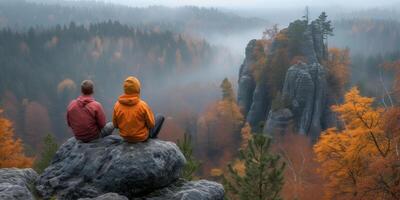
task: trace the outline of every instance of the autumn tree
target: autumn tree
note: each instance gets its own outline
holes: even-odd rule
[[[274,24],[272,27],[264,29],[266,30],[264,32],[263,30],[262,39],[265,40],[274,39],[279,32],[279,29],[278,24]]]
[[[227,175],[224,178],[224,183],[228,199],[249,200],[277,200],[282,199],[280,193],[283,186],[283,176],[285,164],[282,163],[279,155],[273,155],[270,151],[271,141],[272,140],[261,134],[254,134],[252,138],[249,141],[248,146],[240,151],[240,160],[244,165],[244,172],[241,173],[231,165],[228,166],[229,170]]]
[[[267,61],[267,56],[266,51],[268,48],[268,46],[269,40],[257,40],[254,48],[253,49],[254,62],[250,65],[250,69],[254,77],[256,82],[260,82],[261,80],[262,75],[266,67]]]
[[[381,108],[373,108],[374,99],[361,96],[357,88],[352,88],[345,96],[345,102],[341,105],[333,106],[333,111],[337,112],[345,127],[342,131],[334,127],[323,132],[318,142],[314,147],[318,162],[321,164],[321,172],[327,181],[326,199],[400,199],[399,194],[400,170],[398,166],[399,158],[397,147],[399,142],[397,137],[393,133],[392,128],[386,129],[387,121],[385,118],[387,111]]]
[[[204,113],[200,117],[198,121],[198,132],[196,140],[196,148],[201,160],[207,160],[207,162],[203,162],[202,167],[203,175],[208,175],[212,168],[222,168],[226,165],[228,161],[232,159],[240,145],[240,132],[243,124],[244,118],[240,111],[235,99],[235,95],[233,91],[232,86],[228,79],[226,79],[221,83],[222,96],[221,100],[218,101],[209,105]]]
[[[330,48],[329,50],[328,57],[324,64],[327,68],[328,72],[328,76],[327,80],[329,85],[332,90],[332,94],[337,98],[341,97],[343,95],[345,86],[348,82],[350,74],[349,70],[350,60],[350,55],[349,49]]]
[[[183,178],[189,181],[193,179],[196,172],[199,168],[200,166],[200,162],[199,162],[194,158],[193,153],[192,139],[190,133],[185,131],[184,135],[183,140],[179,140],[178,139],[177,144],[180,149],[185,157],[187,162],[186,163],[181,175],[182,177]]]
[[[43,147],[42,151],[40,155],[40,159],[37,159],[34,165],[34,169],[39,173],[42,173],[50,164],[53,158],[57,151],[59,146],[56,142],[54,136],[50,134],[47,134],[43,139]]]
[[[22,168],[31,167],[34,159],[24,155],[24,150],[22,142],[18,139],[14,139],[14,132],[11,121],[2,116],[2,110],[0,110],[0,168],[8,168],[13,167]]]
[[[323,199],[324,193],[323,187],[324,183],[321,175],[317,171],[319,165],[315,160],[315,154],[313,151],[311,139],[307,136],[289,132],[282,134],[278,134],[274,136],[274,141],[272,145],[272,149],[274,153],[279,154],[286,165],[284,175],[285,182],[282,191],[282,195],[284,199],[295,200]]]

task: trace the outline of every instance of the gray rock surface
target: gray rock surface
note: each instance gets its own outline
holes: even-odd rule
[[[290,108],[293,113],[298,131],[301,134],[311,135],[313,138],[318,137],[323,128],[321,119],[325,118],[323,115],[325,112],[327,99],[326,98],[326,92],[328,88],[326,80],[327,73],[324,67],[317,63],[310,64],[298,63],[298,64],[291,66],[287,72],[284,87],[282,93],[283,101],[290,102]]]
[[[239,86],[238,91],[238,104],[243,114],[247,115],[253,102],[253,95],[256,85],[256,83],[253,75],[250,68],[256,62],[255,57],[253,53],[254,49],[256,46],[256,40],[251,40],[248,44],[246,48],[246,56],[244,61],[240,68],[239,74],[238,85]]]
[[[0,169],[0,199],[9,200],[33,200],[34,198],[29,188],[32,187],[39,175],[32,169],[25,169],[9,168]]]
[[[288,52],[289,60],[295,56],[300,56],[304,57],[308,64],[302,63],[301,62],[290,67],[286,73],[285,79],[282,90],[282,101],[289,103],[284,110],[272,111],[270,109],[273,97],[269,91],[267,71],[262,74],[260,80],[256,84],[251,74],[251,64],[256,62],[255,57],[252,53],[256,43],[255,40],[250,41],[246,49],[246,58],[240,70],[239,78],[238,103],[246,117],[246,121],[251,125],[253,131],[258,132],[260,127],[260,122],[265,124],[262,132],[272,134],[286,131],[288,126],[294,124],[293,129],[301,134],[310,135],[314,141],[318,138],[321,131],[331,126],[335,120],[335,116],[330,111],[330,106],[335,101],[334,97],[326,95],[330,89],[327,83],[327,72],[324,66],[320,65],[321,61],[327,58],[327,48],[324,43],[322,35],[318,32],[315,23],[307,25],[302,33],[298,48],[298,52]],[[273,58],[278,52],[277,50],[283,48],[288,44],[278,40],[272,42],[267,57],[269,59]],[[292,31],[296,32],[299,22],[296,21],[297,25],[292,24],[286,29],[284,29],[280,32],[286,34]]]
[[[182,182],[178,181],[178,182],[160,190],[154,192],[143,197],[139,198],[135,198],[134,200],[224,200],[224,189],[221,184],[205,180],[198,180],[200,181]]]
[[[51,164],[40,177],[36,187],[39,192],[44,198],[48,198],[54,195],[61,199],[75,199],[88,197],[92,198],[107,193],[117,193],[131,198],[143,194],[165,187],[177,180],[185,163],[185,158],[178,148],[174,143],[151,139],[147,142],[134,144],[124,142],[119,136],[114,135],[88,143],[83,143],[72,138],[63,144],[57,152]]]
[[[265,121],[270,105],[270,101],[268,95],[268,88],[266,84],[267,83],[259,83],[256,87],[255,91],[254,91],[252,104],[248,113],[246,120],[251,125],[252,129],[253,132],[257,132],[262,131],[262,126]]]
[[[106,194],[93,198],[81,198],[77,200],[128,200],[128,198],[124,196],[120,195],[116,193],[106,193]]]
[[[291,111],[287,108],[283,108],[285,109],[280,109],[275,111],[271,110],[270,111],[264,128],[263,133],[269,135],[280,134],[284,134],[288,129],[293,119],[293,115]]]

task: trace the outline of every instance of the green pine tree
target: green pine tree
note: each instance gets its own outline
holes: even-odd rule
[[[199,169],[200,165],[200,164],[193,156],[193,151],[192,140],[189,132],[185,131],[183,141],[178,140],[177,143],[178,146],[182,152],[185,157],[187,162],[182,172],[181,177],[189,181],[193,179],[194,177],[195,172]]]
[[[235,100],[235,94],[234,94],[231,82],[226,78],[225,78],[221,84],[220,86],[222,90],[223,100],[228,100],[226,101],[234,102]]]
[[[323,37],[323,39],[327,39],[328,36],[333,36],[333,27],[330,20],[327,20],[328,17],[325,12],[322,12],[318,18],[318,19],[315,20],[318,26],[319,30],[321,33]]]
[[[50,164],[54,156],[57,151],[59,146],[56,142],[54,136],[50,134],[49,134],[45,136],[43,140],[44,147],[41,154],[40,159],[36,160],[34,167],[34,168],[39,174],[43,172]]]
[[[280,159],[279,155],[272,155],[269,150],[272,140],[261,134],[254,134],[251,140],[250,139],[246,148],[240,151],[240,162],[244,162],[244,173],[240,174],[231,164],[228,166],[229,170],[227,175],[223,177],[224,179],[224,184],[227,194],[225,199],[252,200],[281,200],[280,192],[284,184],[283,175],[285,164]]]

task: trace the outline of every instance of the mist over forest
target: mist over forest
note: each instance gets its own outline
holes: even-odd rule
[[[279,163],[287,166],[276,171],[276,178],[270,183],[278,185],[260,193],[272,191],[284,199],[400,199],[399,168],[396,164],[400,161],[397,149],[400,143],[399,120],[400,15],[399,2],[391,1],[382,4],[370,1],[359,7],[359,1],[322,3],[285,1],[287,6],[274,2],[270,4],[258,1],[209,2],[188,1],[184,3],[171,0],[132,3],[128,1],[2,0],[0,6],[0,133],[8,134],[10,141],[15,140],[19,150],[17,162],[0,155],[0,168],[15,167],[34,167],[38,172],[48,166],[55,153],[54,148],[50,157],[46,153],[50,140],[58,146],[74,136],[66,121],[66,107],[81,94],[80,83],[86,79],[94,80],[95,88],[94,97],[104,106],[107,122],[112,120],[114,104],[123,93],[123,82],[127,76],[136,76],[141,82],[141,98],[147,102],[154,112],[164,114],[166,118],[159,139],[179,143],[188,139],[191,143],[181,149],[193,169],[189,178],[196,180],[204,178],[223,184],[228,199],[242,199],[250,189],[240,184],[255,178],[243,179],[252,175],[250,161],[240,156],[252,156],[249,146],[262,142],[258,135],[266,138],[271,157],[278,155],[270,164],[277,168]],[[46,157],[45,166],[38,164]]]

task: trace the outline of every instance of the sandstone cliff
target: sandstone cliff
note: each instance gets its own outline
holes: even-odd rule
[[[327,71],[322,64],[327,57],[327,48],[323,40],[323,36],[316,29],[316,24],[313,22],[309,24],[302,20],[298,20],[290,24],[288,28],[281,30],[266,48],[265,55],[267,59],[264,69],[258,80],[255,79],[253,63],[259,62],[254,55],[256,40],[250,41],[246,49],[246,57],[243,64],[240,69],[239,80],[238,99],[238,103],[243,113],[255,132],[262,132],[270,134],[274,134],[280,132],[285,132],[289,125],[293,125],[294,131],[303,134],[310,135],[314,140],[318,138],[321,131],[333,124],[333,118],[329,108],[334,100],[331,96],[327,94],[330,89],[327,83]],[[281,105],[274,109],[273,101],[278,101]],[[275,73],[280,70],[284,70],[284,73]],[[263,130],[259,125],[264,125]],[[270,79],[278,79],[274,82]]]

